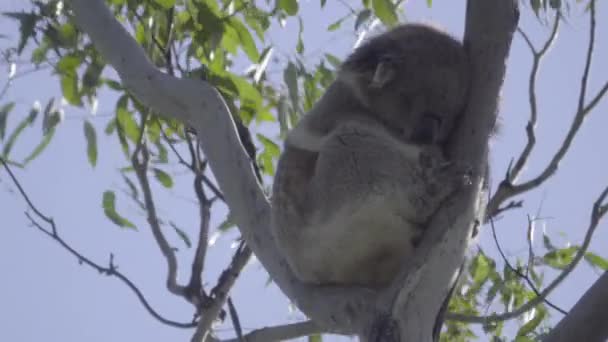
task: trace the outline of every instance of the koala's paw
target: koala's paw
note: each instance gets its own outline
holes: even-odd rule
[[[421,175],[424,182],[427,195],[431,197],[444,197],[450,194],[454,191],[470,183],[470,178],[471,168],[465,164],[446,160],[443,156],[439,148],[431,147],[422,152],[419,160],[421,171]]]

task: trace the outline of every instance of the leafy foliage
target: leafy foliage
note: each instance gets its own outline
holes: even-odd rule
[[[320,97],[333,80],[341,62],[340,58],[327,52],[316,63],[308,63],[303,37],[308,23],[300,17],[300,3],[296,0],[266,0],[263,5],[247,0],[107,0],[108,6],[131,32],[154,64],[166,72],[176,76],[202,79],[215,86],[222,95],[236,120],[251,131],[260,123],[279,124],[280,136],[257,133],[252,135],[257,148],[255,158],[263,176],[272,176],[281,149],[279,140]],[[178,148],[194,155],[198,148],[191,138],[188,127],[157,115],[137,101],[114,76],[90,42],[71,21],[69,13],[61,0],[31,0],[32,11],[3,13],[4,17],[14,20],[19,28],[19,39],[12,52],[17,56],[25,56],[36,66],[51,65],[66,103],[73,107],[94,106],[101,91],[111,92],[116,99],[111,115],[103,125],[89,117],[82,120],[86,159],[93,168],[97,164],[102,142],[115,138],[124,153],[125,164],[119,171],[126,187],[126,198],[145,211],[140,188],[128,177],[133,170],[130,159],[135,147],[144,140],[151,156],[149,170],[165,191],[173,189],[179,174],[169,167]],[[496,260],[480,250],[471,257],[449,304],[449,311],[460,314],[486,316],[505,310],[509,311],[536,297],[535,289],[542,289],[545,269],[561,270],[570,265],[580,246],[558,248],[546,234],[543,238],[544,255],[515,261],[515,267]],[[23,167],[40,155],[51,143],[63,121],[64,114],[54,99],[49,99],[43,111],[36,103],[26,115],[15,115],[15,102],[0,104],[1,157]],[[352,23],[354,30],[363,30],[375,19],[389,27],[398,23],[398,2],[391,0],[361,0],[361,7],[336,18],[326,29],[330,34]],[[276,57],[277,49],[267,37],[272,25],[282,25],[290,16],[299,23],[295,53]],[[538,306],[524,319],[517,322],[515,341],[531,341],[544,332],[550,313],[545,303]],[[111,189],[102,193],[102,209],[109,221],[122,228],[136,229],[136,225],[118,213],[116,193]],[[481,332],[468,323],[447,320],[441,341],[465,341],[475,338]],[[42,135],[24,157],[13,156],[14,147],[25,130],[31,129],[41,116]],[[505,321],[490,321],[483,325],[483,332],[494,341],[505,340]],[[559,9],[566,5],[560,0],[530,0],[531,7],[537,16],[548,8]],[[178,227],[172,220],[164,220],[188,249],[193,245],[188,228]],[[589,265],[603,271],[608,270],[608,260],[597,254],[588,251],[584,257]],[[215,231],[222,233],[235,226],[229,213]],[[204,170],[205,161],[192,158],[190,169]],[[277,63],[281,69],[274,78],[268,66],[280,59]],[[322,341],[322,335],[311,335],[309,341]],[[250,65],[243,74],[237,63]],[[328,1],[321,0],[319,4],[323,9]]]

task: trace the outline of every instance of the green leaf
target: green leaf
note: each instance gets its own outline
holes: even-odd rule
[[[287,67],[284,71],[283,77],[288,89],[289,96],[293,107],[296,111],[299,107],[299,95],[297,77],[297,70],[295,65],[291,62],[289,62]]]
[[[521,327],[517,333],[517,336],[525,336],[533,332],[540,324],[546,316],[547,312],[546,311],[543,307],[537,307],[535,311],[535,316],[531,319]]]
[[[270,139],[263,135],[258,133],[259,134],[256,134],[257,137],[263,145],[265,150],[267,150],[270,154],[270,155],[274,157],[278,157],[280,153],[280,147]]]
[[[102,204],[103,209],[105,214],[111,221],[117,225],[122,228],[127,228],[136,229],[135,225],[126,219],[121,216],[116,212],[115,205],[115,192],[107,190],[103,193]]]
[[[545,234],[543,234],[543,245],[548,251],[552,251],[556,249],[558,248],[556,247],[555,247],[551,241],[549,236]]]
[[[121,132],[125,134],[132,142],[137,143],[139,138],[139,127],[133,117],[133,114],[127,109],[128,101],[128,95],[124,95],[117,101],[116,110],[116,115],[117,123],[120,128]]]
[[[561,7],[561,0],[550,0],[550,7],[555,10],[559,10]]]
[[[35,106],[30,110],[29,115],[21,120],[17,126],[9,136],[6,144],[4,145],[2,153],[3,157],[8,157],[16,141],[20,134],[24,131],[27,126],[32,124],[37,116],[39,112],[39,108]]]
[[[157,168],[154,168],[153,170],[156,178],[163,186],[167,188],[171,188],[173,185],[173,181],[170,175],[163,171]]]
[[[320,334],[315,334],[313,335],[309,335],[308,338],[308,342],[322,342],[322,335]]]
[[[562,270],[571,263],[575,255],[579,249],[578,245],[556,250],[546,253],[543,257],[543,261],[549,266],[557,269]]]
[[[4,12],[3,15],[10,18],[18,20],[20,23],[20,37],[17,50],[18,54],[20,55],[24,48],[28,40],[33,37],[34,33],[35,26],[40,17],[34,13]]]
[[[43,134],[47,134],[50,130],[54,128],[62,121],[64,116],[62,111],[54,107],[54,103],[55,103],[54,99],[51,99],[45,108],[43,115],[43,119],[42,126]]]
[[[82,77],[82,81],[83,91],[87,94],[95,94],[95,88],[100,85],[100,78],[103,71],[105,65],[100,63],[90,63],[86,68],[84,73]]]
[[[225,219],[217,228],[217,230],[221,232],[225,232],[229,229],[236,226],[235,225],[235,224],[231,214],[229,212]]]
[[[23,164],[24,166],[33,160],[41,154],[49,144],[53,137],[55,132],[54,128],[51,128],[43,137],[39,144],[36,146],[29,156],[24,159]]]
[[[355,23],[355,27],[354,25],[355,30],[358,30],[361,25],[368,21],[368,20],[371,16],[372,12],[368,9],[365,9],[358,13]]]
[[[341,63],[340,59],[333,55],[328,53],[326,53],[325,56],[326,60],[336,69],[337,69],[340,67]]]
[[[530,5],[536,15],[538,16],[538,12],[540,8],[541,4],[541,0],[530,0]]]
[[[327,27],[327,31],[331,31],[329,32],[335,31],[340,28],[341,25],[344,19],[345,18],[342,18],[331,24]]]
[[[61,74],[72,74],[76,72],[77,68],[81,65],[82,61],[82,57],[78,55],[74,54],[70,54],[61,58],[57,64],[57,71]]]
[[[479,254],[473,261],[472,266],[472,270],[471,275],[473,279],[472,279],[474,283],[479,283],[484,281],[488,278],[490,271],[490,262],[483,254]]]
[[[254,62],[258,61],[260,57],[254,40],[252,36],[247,28],[241,21],[234,19],[230,20],[230,26],[235,30],[237,34],[243,50],[250,60]]]
[[[8,115],[14,108],[15,107],[15,103],[14,102],[10,102],[0,107],[0,141],[4,139],[6,128],[6,126]]]
[[[604,271],[608,271],[608,260],[607,260],[596,254],[591,252],[587,252],[584,256],[585,259],[591,266],[599,268]]]
[[[397,14],[396,16],[395,8],[391,0],[372,0],[372,7],[376,16],[386,25],[390,27],[394,26],[398,21]]]
[[[278,0],[278,7],[284,10],[288,15],[293,16],[297,14],[299,8],[298,1],[296,0]]]
[[[178,227],[175,223],[170,221],[169,224],[175,231],[187,247],[187,248],[191,248],[192,244],[190,239],[186,232]]]
[[[107,86],[112,89],[116,91],[123,91],[124,89],[122,85],[117,81],[109,79],[105,79],[104,81]]]
[[[67,74],[61,74],[61,87],[63,96],[69,104],[76,106],[81,106],[82,104],[80,96],[78,92],[78,79],[76,73],[71,73]]]
[[[128,178],[125,174],[122,174],[123,179],[129,188],[129,194],[133,199],[137,200],[138,198],[139,193],[137,188],[132,180]]]
[[[98,154],[97,147],[97,143],[96,132],[94,127],[88,120],[84,120],[84,132],[86,140],[87,146],[87,155],[89,163],[94,167],[96,166],[97,158]]]
[[[175,0],[154,0],[154,2],[158,4],[165,9],[171,9],[175,4]]]
[[[299,28],[298,39],[296,47],[296,52],[301,55],[303,54],[304,50],[304,45],[302,37],[303,29],[303,25],[301,17],[299,17]]]

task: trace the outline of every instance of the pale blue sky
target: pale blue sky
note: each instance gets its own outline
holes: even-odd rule
[[[183,341],[188,340],[192,332],[164,326],[150,316],[127,287],[114,278],[102,276],[83,266],[56,244],[31,227],[23,214],[26,205],[4,173],[0,170],[0,215],[3,235],[0,239],[0,269],[4,270],[0,289],[0,341]],[[115,105],[115,95],[106,92],[101,95],[97,118],[82,110],[65,107],[66,117],[48,150],[25,170],[15,170],[32,199],[44,213],[54,218],[64,239],[98,263],[106,263],[111,252],[122,271],[140,287],[154,307],[168,318],[187,322],[192,316],[191,307],[164,289],[165,264],[138,209],[119,195],[118,204],[121,212],[139,226],[139,232],[121,230],[106,219],[101,208],[101,193],[109,188],[118,191],[124,187],[117,170],[126,165],[114,137],[106,140],[103,129]],[[608,105],[605,99],[588,118],[558,174],[541,188],[527,195],[524,209],[510,213],[497,223],[498,234],[509,256],[525,256],[527,249],[525,237],[526,214],[535,214],[542,203],[541,217],[549,217],[545,229],[561,245],[580,242],[587,228],[591,204],[608,183],[608,159],[604,150],[608,143]],[[538,145],[532,162],[521,179],[527,179],[543,167],[563,138],[573,116],[585,49],[587,45],[588,19],[576,6],[541,70],[539,82],[539,106]],[[500,180],[511,158],[518,155],[525,141],[524,129],[528,114],[527,83],[531,55],[520,36],[516,36],[508,64],[507,77],[501,101],[502,130],[492,144],[492,167],[494,184]],[[265,288],[266,275],[259,264],[253,263],[245,271],[232,294],[243,327],[250,329],[303,319],[301,314],[289,312],[287,300],[274,285]],[[328,1],[328,8],[319,13],[319,1],[301,1],[301,12],[305,25],[304,40],[309,58],[319,58],[325,50],[342,57],[347,54],[354,40],[351,30],[329,35],[324,29],[347,10],[338,1]],[[49,97],[60,96],[59,81],[43,71],[17,80],[4,100],[17,100],[18,106],[9,118],[9,130],[37,98],[44,104]],[[198,219],[189,179],[181,173],[175,188],[168,193],[158,190],[156,197],[161,214],[168,215],[193,236]],[[435,1],[432,9],[427,9],[424,1],[413,1],[407,7],[407,19],[436,23],[458,37],[463,35],[465,1]],[[589,94],[593,94],[608,77],[607,8],[606,3],[598,2],[598,38]],[[596,278],[598,273],[582,264],[549,299],[567,310]],[[206,279],[213,283],[229,259],[229,248],[236,233],[223,236],[209,251]],[[89,118],[98,129],[100,155],[97,167],[93,169],[87,164],[82,127],[83,118]],[[298,27],[297,19],[289,19],[285,29],[272,31],[272,40],[281,53],[290,53],[295,45]],[[550,33],[547,27],[540,26],[527,8],[522,8],[521,26],[538,45]],[[38,141],[41,131],[37,127],[27,132],[14,149],[14,156],[25,156]],[[602,222],[596,233],[591,249],[608,258],[608,223]],[[191,251],[183,248],[179,254],[183,271],[179,280],[188,280]],[[0,31],[16,39],[15,23],[0,17]],[[0,11],[14,10],[24,5],[21,0],[4,0],[0,6]],[[496,251],[487,228],[479,241],[486,251]],[[213,214],[212,228],[224,219],[225,209]],[[166,232],[176,246],[182,246],[172,232]],[[279,78],[283,69],[275,65],[271,67]],[[228,319],[222,328],[231,336]],[[6,71],[1,71],[0,85],[6,80]],[[0,39],[0,47],[14,44]],[[332,338],[326,340],[339,341],[347,338]]]

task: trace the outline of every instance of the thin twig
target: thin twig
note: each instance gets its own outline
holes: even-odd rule
[[[537,52],[530,40],[523,30],[518,28],[518,32],[522,35],[532,51],[533,57],[533,63],[529,78],[528,90],[530,110],[530,118],[526,127],[526,132],[528,140],[524,149],[515,163],[514,167],[509,171],[509,182],[516,182],[518,177],[525,166],[534,147],[536,142],[535,128],[538,116],[538,111],[536,95],[536,84],[539,68],[543,58],[557,36],[561,15],[557,13],[553,24],[552,31],[541,50]]]
[[[562,309],[545,298],[547,297],[541,296],[540,292],[535,285],[526,274],[524,274],[519,270],[512,265],[506,256],[498,240],[494,223],[491,218],[491,228],[494,241],[498,251],[506,265],[511,271],[519,277],[525,280],[528,285],[536,295],[536,296],[541,298],[547,305],[559,312],[565,315],[567,315],[568,312]]]
[[[198,342],[203,341],[210,331],[212,323],[218,316],[223,306],[227,299],[228,293],[235,283],[242,270],[248,262],[253,252],[246,246],[244,242],[241,242],[234,255],[230,265],[220,276],[218,283],[211,291],[212,301],[209,307],[204,308],[196,330],[191,340],[193,342]]]
[[[236,308],[231,298],[232,297],[228,297],[227,302],[231,319],[234,328],[237,336],[237,340],[240,342],[244,342],[242,330],[240,322]]]
[[[585,237],[581,246],[578,250],[573,259],[555,279],[535,298],[527,302],[514,310],[500,314],[495,314],[487,316],[475,316],[451,313],[447,315],[447,319],[452,320],[470,323],[486,323],[504,321],[517,317],[535,307],[539,304],[544,301],[547,296],[572,272],[584,256],[592,239],[593,234],[603,216],[607,213],[608,204],[603,203],[608,195],[608,185],[594,203],[591,213],[590,222]]]
[[[595,0],[590,1],[590,22],[589,43],[586,54],[586,62],[582,76],[576,114],[570,127],[561,145],[548,164],[542,172],[534,178],[521,184],[513,184],[507,180],[501,182],[496,192],[487,205],[487,219],[494,216],[501,203],[511,197],[521,194],[539,186],[556,173],[560,163],[568,151],[585,118],[599,101],[608,91],[608,81],[602,88],[588,105],[585,105],[586,91],[592,60],[595,42],[596,21],[595,16]]]
[[[56,225],[53,219],[43,214],[32,202],[24,189],[12,171],[10,167],[2,157],[0,161],[7,171],[11,179],[28,206],[35,214],[40,219],[50,226],[50,230],[47,229],[39,222],[27,212],[25,214],[32,224],[36,228],[61,246],[71,254],[78,259],[79,263],[89,266],[101,274],[118,278],[132,290],[146,310],[156,319],[162,323],[171,326],[179,328],[191,328],[196,326],[196,322],[184,323],[171,320],[164,317],[151,306],[139,288],[126,276],[117,270],[116,266],[113,262],[113,255],[111,258],[109,267],[104,267],[85,256],[70,245],[59,235]]]
[[[153,235],[167,263],[168,270],[167,275],[166,284],[169,291],[174,294],[182,297],[191,302],[191,298],[189,298],[185,288],[177,283],[177,270],[178,266],[176,257],[173,249],[172,249],[162,231],[156,212],[155,204],[149,182],[147,172],[148,168],[149,154],[144,138],[144,134],[147,115],[142,114],[142,120],[140,130],[140,137],[136,147],[132,155],[131,160],[134,169],[141,188],[147,213],[147,220]],[[141,153],[141,161],[137,158]]]
[[[198,241],[195,254],[192,262],[191,275],[188,287],[188,291],[194,294],[198,297],[206,298],[207,297],[202,288],[202,277],[207,251],[209,232],[209,227],[211,211],[211,202],[206,195],[202,186],[202,176],[205,170],[197,168],[197,173],[194,180],[194,188],[199,204],[199,212],[200,220]],[[192,162],[200,165],[200,163],[194,161]]]
[[[218,339],[213,337],[208,338],[209,342],[242,342],[240,341],[255,342],[282,341],[294,339],[300,337],[323,333],[324,331],[312,321],[304,321],[306,322],[301,322],[271,327],[267,327],[254,330],[244,335],[241,341],[237,338],[225,340]]]

